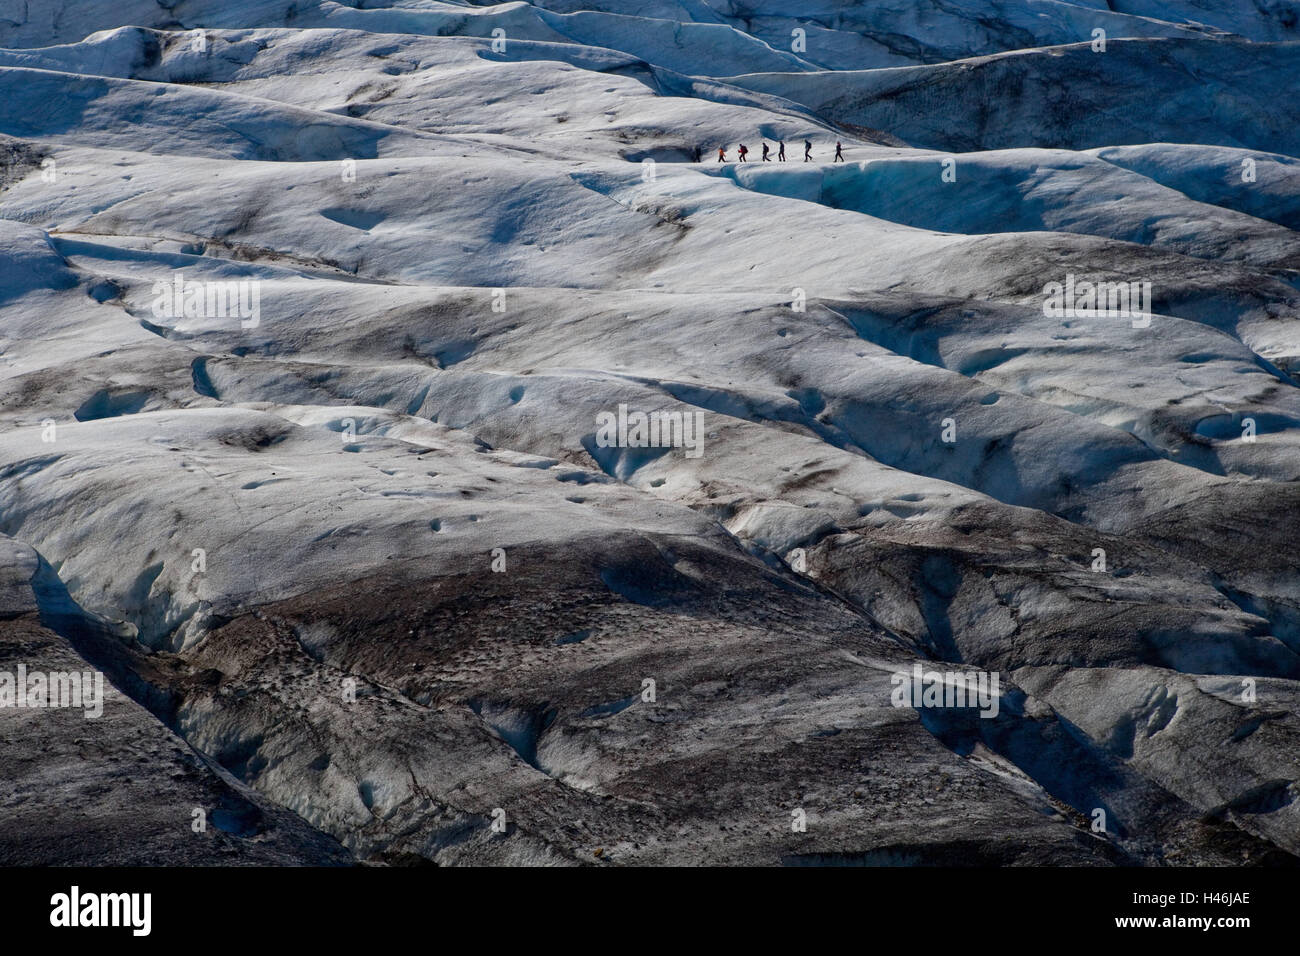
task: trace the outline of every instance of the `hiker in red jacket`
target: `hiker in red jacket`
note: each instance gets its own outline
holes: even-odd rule
[[[718,149],[718,158],[717,162],[722,163],[728,161],[726,155],[725,150],[725,146],[720,146]]]
[[[747,162],[746,158],[748,151],[747,147],[743,143],[738,146],[738,152],[739,162]]]

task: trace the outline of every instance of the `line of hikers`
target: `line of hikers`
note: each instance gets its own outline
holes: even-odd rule
[[[746,162],[749,150],[742,142],[737,148],[738,162]],[[786,149],[784,140],[778,140],[778,148],[777,161],[786,162]],[[804,162],[812,162],[812,143],[808,140],[804,140]],[[835,145],[835,154],[833,162],[843,162],[842,143],[838,140]],[[771,161],[771,150],[765,140],[762,144],[762,161],[766,162]],[[718,163],[730,162],[726,154],[726,146],[718,146]],[[693,158],[695,162],[702,162],[702,154],[700,148],[696,146],[693,152]]]

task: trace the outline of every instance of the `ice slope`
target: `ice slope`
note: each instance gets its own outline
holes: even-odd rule
[[[1176,38],[1145,40],[1111,39],[1102,53],[1086,42],[1011,51],[932,65],[834,72],[759,74],[731,77],[728,82],[746,89],[778,95],[834,121],[885,130],[913,146],[961,151],[1029,146],[1073,149],[1164,142],[1231,147],[1293,155],[1298,151],[1293,89],[1300,48],[1293,43],[1257,44],[1231,38],[1209,40]]]
[[[55,0],[6,12],[0,43],[17,48],[79,41],[92,32],[128,24],[174,29],[282,26],[360,29],[375,33],[489,36],[496,27],[519,39],[553,39],[625,50],[666,67],[671,57],[694,69],[716,57],[778,58],[834,70],[939,62],[1015,49],[1091,40],[1093,29],[1104,29],[1109,36],[1139,37],[1236,35],[1255,41],[1294,41],[1300,28],[1293,7],[1281,0],[1216,2],[1104,4],[1095,0],[972,0],[959,4],[894,1],[865,5],[845,0],[818,0],[792,9],[788,3],[766,0],[737,4],[732,0],[662,0],[627,2],[553,0],[537,3],[460,3],[437,0],[380,0],[356,5],[325,0],[189,0],[165,9],[148,0]],[[806,50],[794,56],[792,29],[804,29]]]
[[[1296,234],[1289,228],[1207,202],[1191,202],[1186,194],[1103,160],[1064,151],[1021,149],[961,155],[959,163],[947,154],[887,157],[824,169],[774,169],[770,167],[729,166],[728,173],[748,189],[829,205],[931,231],[970,234],[1035,231],[1080,233],[1136,243],[1208,259],[1249,261],[1292,270],[1297,266]],[[1218,168],[1234,171],[1230,158]]]
[[[351,858],[341,846],[234,779],[218,765],[189,747],[137,703],[105,681],[100,718],[86,719],[81,709],[53,710],[6,708],[0,711],[0,739],[5,749],[4,811],[5,837],[0,843],[0,860],[6,865],[345,865]],[[32,549],[5,537],[0,540],[0,661],[8,674],[20,663],[32,671],[82,673],[106,665],[105,659],[83,657],[96,624],[69,601],[56,576]],[[192,827],[200,810],[201,831]],[[50,628],[74,635],[72,641]]]
[[[1176,189],[1195,200],[1232,209],[1294,229],[1300,222],[1300,212],[1296,207],[1297,160],[1286,156],[1217,147],[1192,147],[1173,144],[1151,144],[1146,146],[1109,148],[1097,151],[1097,155],[1108,163],[1137,172],[1156,182]]]
[[[124,698],[101,739],[175,733],[239,785],[298,815],[275,858],[393,863],[1267,863],[1299,855],[1300,566],[1291,539],[1300,478],[1293,98],[1285,96],[1292,26],[1283,7],[1018,3],[785,5],[712,3],[304,4],[192,3],[50,3],[0,23],[0,152],[0,533],[48,570],[58,607],[41,646],[100,662]],[[999,717],[890,706],[890,675],[915,663],[1000,673]],[[1070,275],[1152,283],[1152,322],[1044,315],[1044,286]],[[703,453],[600,446],[596,416],[619,406],[703,415]],[[159,312],[155,284],[257,280],[260,321]],[[717,165],[715,147],[785,138],[792,164]],[[1087,47],[1093,25],[1111,34],[1106,54]],[[794,25],[807,29],[807,50],[789,49]],[[828,163],[837,138],[851,161]]]

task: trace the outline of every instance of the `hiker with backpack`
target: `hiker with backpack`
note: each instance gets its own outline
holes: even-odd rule
[[[748,149],[743,143],[738,145],[738,162],[747,162],[746,156],[747,158]]]
[[[768,145],[764,140],[762,147],[762,161],[766,162],[770,161],[770,156],[769,158],[770,150]]]

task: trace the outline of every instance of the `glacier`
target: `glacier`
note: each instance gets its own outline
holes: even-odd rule
[[[7,864],[1030,865],[1264,865],[1300,857],[1300,187],[1300,14],[1283,0],[808,0],[537,0],[500,3],[429,0],[49,0],[0,8],[0,668],[104,672],[105,716],[0,707],[0,861]],[[894,676],[924,670],[980,673],[998,698],[986,709],[894,705]],[[1149,287],[1150,318],[1049,314],[1046,289],[1068,279]],[[689,424],[694,445],[629,437],[633,416]],[[744,142],[751,162],[715,162]],[[780,141],[790,162],[757,160]]]

